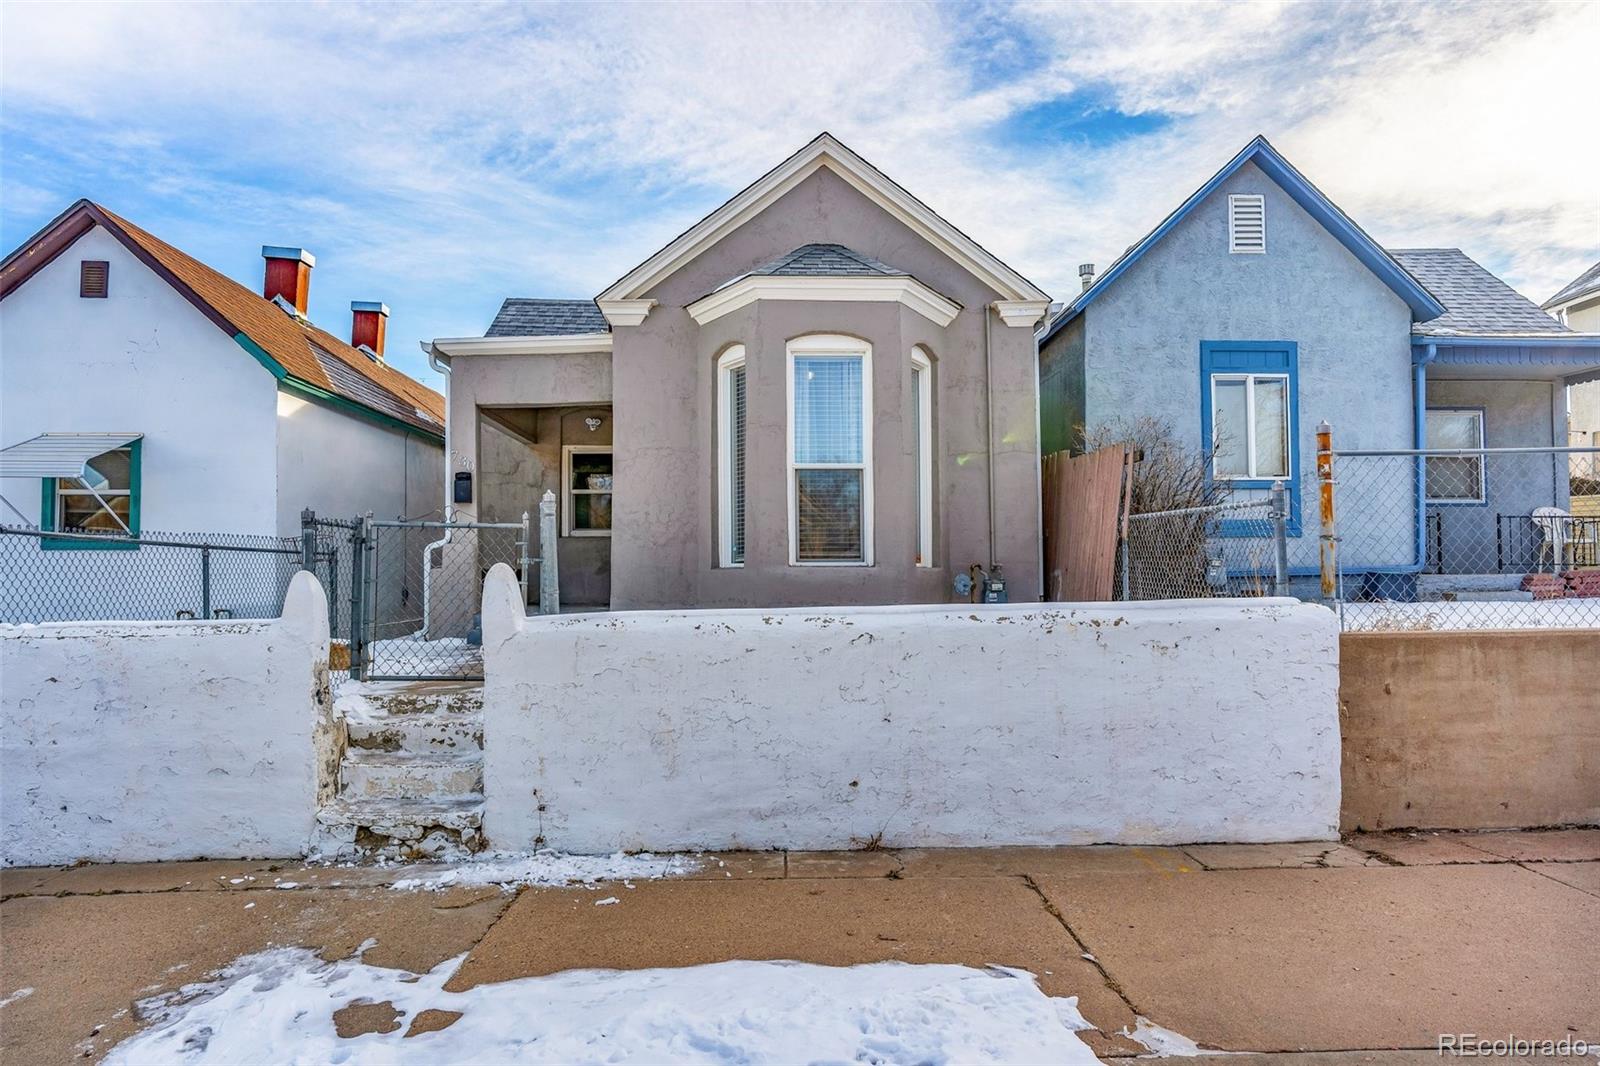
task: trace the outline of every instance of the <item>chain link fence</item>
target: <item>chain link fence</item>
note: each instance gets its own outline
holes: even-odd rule
[[[359,533],[359,551],[365,554],[366,571],[356,570],[356,624],[361,634],[352,668],[368,679],[482,679],[480,602],[483,577],[495,563],[507,563],[517,573],[522,584],[524,604],[528,602],[529,530],[527,523],[368,522]]]
[[[1600,448],[1507,448],[1416,451],[1336,451],[1333,462],[1338,602],[1345,630],[1399,630],[1600,627]]]
[[[0,621],[15,623],[102,620],[260,619],[277,617],[290,580],[301,567],[302,545],[298,539],[246,534],[141,532],[138,536],[84,531],[47,531],[25,526],[0,526]]]
[[[1128,515],[1119,548],[1118,599],[1137,600],[1284,595],[1287,587],[1286,525],[1286,495],[1277,497]]]

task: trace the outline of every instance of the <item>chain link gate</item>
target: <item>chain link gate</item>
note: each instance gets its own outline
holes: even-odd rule
[[[517,573],[526,606],[529,575],[534,563],[527,515],[520,523],[482,523],[379,521],[364,518],[352,537],[355,559],[351,597],[351,676],[367,680],[482,680],[480,605],[483,577],[495,563],[506,563]]]

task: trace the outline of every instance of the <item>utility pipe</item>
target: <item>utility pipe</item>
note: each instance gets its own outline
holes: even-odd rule
[[[988,570],[992,573],[998,566],[996,555],[996,502],[994,436],[993,432],[994,412],[991,335],[993,308],[986,304],[984,311],[984,334],[983,338],[986,412],[986,444],[988,536]]]
[[[443,376],[445,388],[444,477],[444,520],[446,524],[453,523],[453,503],[451,498],[452,474],[450,387],[451,377],[449,360],[441,361],[436,348],[430,342],[419,342],[427,356],[430,367]],[[434,551],[451,543],[454,529],[447,529],[442,537],[426,545],[423,551],[422,568],[423,614],[422,623],[423,640],[428,640],[431,628],[431,590],[432,586],[430,562]]]

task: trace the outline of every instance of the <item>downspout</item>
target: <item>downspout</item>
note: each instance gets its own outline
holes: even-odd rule
[[[439,354],[431,343],[419,342],[427,355],[430,367],[443,376],[445,387],[445,427],[444,440],[445,462],[444,475],[445,485],[443,513],[445,524],[453,523],[453,505],[451,497],[452,477],[451,471],[450,362],[439,359]],[[423,595],[422,628],[423,639],[427,641],[431,626],[431,580],[429,563],[435,550],[443,547],[451,542],[453,530],[448,528],[441,538],[426,545],[422,554]]]
[[[1427,366],[1437,358],[1437,345],[1429,342],[1420,358],[1414,359],[1414,419],[1413,448],[1420,452],[1426,448],[1426,416]],[[1427,560],[1426,547],[1427,518],[1426,509],[1426,457],[1419,455],[1416,460],[1416,496],[1417,518],[1416,551],[1415,555],[1418,573],[1425,569]]]
[[[993,308],[985,303],[985,313],[983,347],[984,353],[986,417],[986,453],[988,508],[988,569],[992,574],[997,567],[996,546],[996,497],[994,440],[993,431],[994,409],[991,340]]]

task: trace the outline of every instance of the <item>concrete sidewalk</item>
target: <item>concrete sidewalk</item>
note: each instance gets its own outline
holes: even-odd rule
[[[731,959],[789,959],[838,965],[888,960],[1006,965],[1031,970],[1051,995],[1072,996],[1097,1031],[1082,1034],[1103,1059],[1145,1053],[1126,1036],[1145,1018],[1211,1049],[1277,1053],[1298,1064],[1435,1061],[1439,1033],[1600,1041],[1600,829],[1507,833],[1365,835],[1338,844],[746,854],[710,856],[688,877],[623,885],[399,892],[387,886],[418,869],[310,867],[294,862],[213,862],[7,870],[0,874],[0,1056],[9,1064],[95,1059],[140,1027],[134,1002],[203,978],[239,956],[273,945],[310,947],[328,959],[348,957],[371,937],[368,963],[422,970],[466,952],[451,989],[568,969],[680,966]],[[620,897],[620,905],[595,907],[596,893]]]

